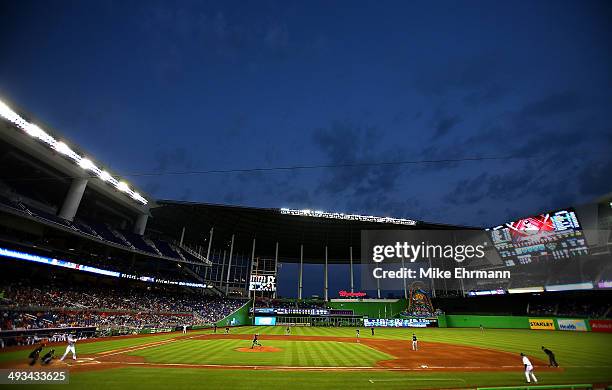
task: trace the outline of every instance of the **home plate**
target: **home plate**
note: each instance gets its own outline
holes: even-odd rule
[[[428,368],[428,366],[426,365],[421,365],[421,368]]]

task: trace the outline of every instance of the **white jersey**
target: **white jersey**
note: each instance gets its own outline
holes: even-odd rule
[[[528,368],[533,368],[532,364],[528,358],[526,357],[528,356],[523,356],[522,359],[523,364]]]

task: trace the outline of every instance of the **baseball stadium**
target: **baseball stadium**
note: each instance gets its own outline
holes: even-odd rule
[[[401,218],[285,208],[260,208],[158,199],[136,188],[85,151],[88,145],[76,145],[31,114],[5,101],[0,103],[0,340],[0,367],[12,384],[43,378],[45,383],[33,381],[33,388],[62,383],[73,389],[239,389],[266,388],[343,389],[581,389],[604,388],[612,384],[612,254],[612,194],[559,210],[546,210],[495,226],[458,226]],[[410,259],[408,251],[401,254],[402,276],[389,281],[374,276],[384,262],[386,275],[394,271],[393,264],[371,259],[378,246],[387,259],[408,246],[384,247],[384,243],[410,240],[418,232],[418,243],[443,242],[484,242],[480,258],[462,261],[459,274],[448,276],[457,264],[453,259]],[[318,294],[305,294],[314,279],[320,287]],[[414,278],[408,276],[415,266],[428,270]],[[279,295],[279,283],[293,294]]]

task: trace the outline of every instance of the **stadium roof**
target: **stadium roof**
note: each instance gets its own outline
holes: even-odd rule
[[[214,226],[213,241],[213,248],[229,247],[232,234],[235,234],[234,253],[250,255],[252,250],[253,238],[256,238],[256,257],[274,258],[275,252],[275,243],[279,242],[279,258],[283,261],[299,261],[300,253],[300,244],[304,244],[304,260],[311,263],[324,263],[326,243],[328,247],[328,258],[330,263],[347,263],[349,258],[349,247],[353,246],[353,256],[356,261],[360,258],[360,248],[361,230],[393,229],[397,230],[412,229],[455,229],[460,227],[402,219],[322,212],[307,210],[299,210],[260,208],[163,200],[157,200],[158,207],[151,210],[152,218],[149,222],[148,230],[160,232],[179,240],[185,226],[185,243],[201,245],[207,248],[210,229]]]
[[[110,172],[102,165],[95,161],[75,145],[69,142],[57,132],[37,119],[33,120],[24,110],[11,107],[0,99],[0,138],[17,148],[54,168],[63,179],[80,178],[88,178],[90,185],[107,196],[127,206],[145,210],[145,206],[152,206],[147,199],[130,184]],[[42,177],[38,179],[47,179],[47,183],[55,177]]]

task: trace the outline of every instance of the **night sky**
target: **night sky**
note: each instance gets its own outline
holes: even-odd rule
[[[306,208],[401,217],[452,224],[491,226],[522,216],[585,202],[609,192],[612,169],[612,126],[609,115],[612,104],[612,3],[595,1],[329,2],[163,2],[5,1],[0,3],[0,96],[21,106],[154,198],[272,207]],[[243,173],[137,176],[131,174],[308,165],[433,160],[512,156],[510,160],[435,163]]]

